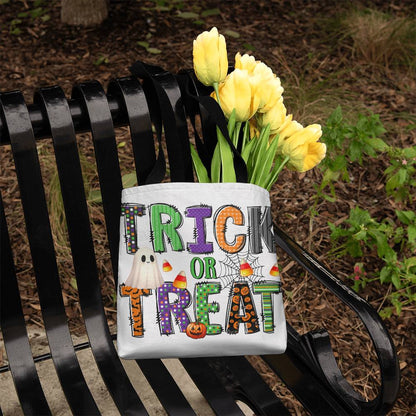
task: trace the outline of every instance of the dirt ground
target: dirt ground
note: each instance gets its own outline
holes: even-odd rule
[[[43,2],[41,14],[49,18],[20,18],[21,23],[13,22],[21,12],[33,10],[33,2],[28,0],[11,1],[0,6],[0,92],[18,89],[22,91],[28,103],[32,102],[34,90],[40,86],[60,85],[70,97],[72,85],[95,78],[105,86],[111,78],[129,75],[128,66],[138,59],[161,66],[173,72],[192,67],[192,40],[202,31],[215,26],[226,36],[230,60],[237,51],[253,53],[257,58],[265,61],[280,77],[288,92],[287,105],[293,104],[296,119],[304,123],[318,122],[323,123],[338,103],[354,111],[353,100],[359,112],[366,108],[380,115],[388,130],[387,143],[403,146],[416,146],[416,130],[407,128],[411,122],[402,114],[416,114],[416,82],[408,72],[389,71],[383,75],[356,59],[347,43],[336,42],[329,21],[336,22],[336,17],[349,7],[371,7],[396,15],[415,16],[416,7],[413,1],[368,2],[341,4],[327,0],[318,2],[281,0],[176,2],[157,1],[111,1],[109,19],[98,28],[77,28],[61,25],[59,18],[59,1]],[[319,215],[312,219],[308,210],[312,204],[314,192],[313,184],[320,181],[319,170],[302,174],[285,171],[271,191],[274,209],[273,213],[278,225],[321,260],[344,281],[352,272],[354,259],[328,257],[330,243],[328,221],[335,222],[347,217],[350,208],[357,205],[368,210],[379,219],[393,215],[396,206],[383,190],[383,172],[387,161],[380,157],[363,166],[353,165],[348,168],[353,181],[336,185],[337,199],[335,203],[320,201],[317,207]],[[376,396],[379,373],[368,337],[353,313],[340,307],[336,298],[296,267],[282,255],[280,259],[286,293],[287,320],[301,333],[325,327],[331,335],[331,341],[344,374],[362,394],[369,398]],[[396,345],[402,372],[401,392],[392,414],[403,415],[416,415],[416,319],[416,304],[384,321]],[[30,263],[30,253],[16,241],[16,256],[21,260],[18,269],[20,288],[24,295],[24,310],[31,325],[42,327],[37,296],[30,283],[30,273],[25,266]],[[2,176],[0,186],[7,212],[14,213],[17,186],[8,147],[3,146],[0,153]],[[76,300],[76,292],[68,265],[63,286],[64,296],[73,331],[80,331],[79,310]],[[111,279],[104,276],[108,266],[107,250],[96,253],[102,262],[103,293],[110,322],[116,320]],[[389,286],[373,283],[360,293],[378,310],[383,307]],[[303,414],[295,399],[264,368],[266,378],[284,398],[286,404],[298,414]],[[298,96],[325,86],[325,80],[330,80],[333,93],[323,87],[322,95],[306,106]],[[127,144],[119,157],[124,170],[128,174],[131,161]],[[91,208],[96,220],[98,234],[103,215],[99,207]],[[51,154],[50,143],[41,142],[39,150],[47,159]],[[64,265],[68,249],[64,243],[58,249]],[[123,142],[127,136],[127,129],[120,129],[118,140]],[[189,19],[179,16],[182,11],[199,14]],[[17,224],[22,220],[22,213],[10,214]],[[369,260],[369,269],[378,267],[377,258]],[[45,164],[42,169],[53,177],[52,168]],[[88,150],[91,145],[86,138],[84,146]],[[10,33],[17,27],[21,33]]]

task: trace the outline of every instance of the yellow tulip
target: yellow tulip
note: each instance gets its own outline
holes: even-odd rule
[[[263,70],[262,65],[258,65],[255,69],[259,69],[253,73],[257,74],[261,77],[262,81],[258,90],[260,101],[259,112],[267,112],[271,110],[278,102],[282,96],[283,91],[284,91],[279,78],[272,73],[272,78],[267,70]]]
[[[249,120],[257,111],[259,104],[258,96],[256,94],[256,89],[258,85],[257,77],[250,76],[246,70],[235,69],[233,72],[228,75],[224,81],[219,86],[219,98],[222,110],[227,118],[229,118],[234,108],[235,109],[236,122],[243,122]],[[214,92],[211,96],[216,99]]]
[[[254,57],[247,54],[242,55],[238,52],[235,56],[235,68],[240,69],[247,70],[250,75],[252,74],[257,63]]]
[[[321,162],[321,160],[325,157],[326,151],[326,144],[318,142],[318,141],[322,134],[321,126],[317,124],[313,124],[299,130],[285,140],[284,140],[282,148],[282,154],[289,158],[288,167],[299,172],[304,172],[311,169]]]
[[[256,61],[254,57],[246,54],[242,56],[238,52],[235,56],[235,68],[246,70],[250,76],[255,76],[259,80],[259,84],[256,90],[258,95],[259,103],[259,112],[269,112],[277,103],[279,101],[284,90],[281,85],[280,80],[267,65],[260,61]]]
[[[290,115],[286,116],[285,120],[281,126],[277,131],[279,135],[279,137],[277,149],[278,152],[281,152],[281,149],[286,139],[291,136],[295,133],[303,129],[303,127],[301,124],[294,120],[292,120],[293,116],[291,113]]]
[[[226,77],[228,69],[228,60],[225,40],[224,36],[219,34],[217,28],[213,27],[210,31],[206,31],[200,34],[193,43],[193,60],[194,70],[197,77],[204,85],[211,86],[216,83],[222,82]]]
[[[270,134],[274,134],[277,133],[284,123],[286,119],[286,108],[283,103],[283,97],[280,97],[276,104],[268,111],[263,113],[264,112],[258,112],[256,116],[257,123],[260,128],[264,127],[268,124],[270,124]]]

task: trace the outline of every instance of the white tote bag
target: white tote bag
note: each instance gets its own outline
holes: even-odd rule
[[[128,359],[238,355],[282,353],[286,347],[286,329],[280,280],[274,241],[269,195],[266,190],[255,185],[240,183],[163,183],[123,189],[121,210],[117,320],[118,329],[117,344],[119,356]]]

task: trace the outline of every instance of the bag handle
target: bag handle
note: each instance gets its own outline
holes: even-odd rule
[[[180,75],[180,78],[183,82],[183,90],[187,98],[188,98],[198,104],[205,110],[208,115],[208,119],[210,123],[216,125],[227,142],[233,154],[233,161],[237,182],[248,182],[248,177],[246,164],[241,155],[232,142],[228,132],[227,122],[223,112],[219,104],[211,96],[197,95],[193,94],[190,90],[190,79],[191,75],[185,73]],[[190,118],[194,128],[197,149],[201,159],[209,173],[209,168],[213,153],[213,149],[209,149],[205,142],[204,144],[196,131],[195,124],[195,113],[193,112]],[[193,108],[192,103],[188,103],[188,109]],[[194,88],[197,94],[198,92],[194,83]],[[217,137],[215,141],[217,143]]]
[[[146,64],[137,60],[130,68],[131,74],[144,80],[144,88],[146,92],[146,83],[150,86],[155,94],[147,94],[147,98],[152,109],[151,113],[155,126],[159,147],[159,153],[154,168],[149,174],[146,180],[146,184],[162,182],[166,171],[166,164],[162,147],[162,125],[164,130],[169,159],[171,179],[173,182],[178,181],[193,182],[192,162],[190,153],[188,133],[185,124],[185,117],[182,108],[178,104],[180,100],[180,95],[176,80],[170,73],[157,66]]]

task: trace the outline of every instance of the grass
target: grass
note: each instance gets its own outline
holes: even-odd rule
[[[269,63],[281,79],[284,90],[283,94],[288,113],[294,114],[294,119],[305,126],[314,123],[319,123],[323,124],[338,105],[342,106],[346,120],[353,122],[359,112],[365,112],[366,108],[353,92],[347,90],[340,80],[345,79],[347,74],[344,70],[336,68],[330,73],[322,69],[327,65],[327,58],[317,53],[308,55],[305,59],[305,65],[293,67],[282,53],[274,54],[274,61]]]
[[[365,64],[388,71],[396,67],[407,68],[414,71],[416,66],[416,19],[408,17],[394,16],[375,10],[369,9],[362,10],[352,10],[348,12],[341,21],[341,30],[344,34],[344,38],[352,40],[351,48],[353,57]]]

